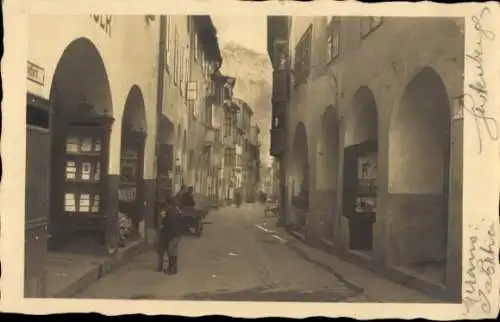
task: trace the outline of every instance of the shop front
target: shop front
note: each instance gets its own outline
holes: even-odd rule
[[[122,130],[120,156],[120,181],[118,194],[120,218],[121,242],[122,246],[126,240],[138,238],[142,232],[139,231],[139,225],[144,219],[146,195],[143,179],[144,173],[145,144],[147,135],[144,102],[141,91],[138,87],[134,86],[131,90],[126,100],[122,122]]]
[[[51,193],[50,230],[49,248],[53,250],[70,250],[77,249],[84,252],[97,250],[107,253],[109,248],[113,248],[116,241],[114,226],[116,214],[109,209],[109,191],[108,171],[110,135],[113,123],[110,87],[105,67],[98,50],[88,39],[80,38],[72,42],[66,49],[57,66],[52,83],[50,99],[53,105],[51,163]],[[85,68],[81,68],[82,62],[87,62]]]
[[[366,87],[360,87],[354,96],[350,111],[347,117],[343,162],[343,178],[342,211],[347,227],[348,236],[347,247],[349,251],[360,252],[372,258],[374,235],[373,231],[377,216],[376,208],[377,198],[378,137],[378,125],[377,112],[373,93]]]

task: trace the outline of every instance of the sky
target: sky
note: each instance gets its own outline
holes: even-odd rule
[[[211,17],[217,30],[220,46],[223,47],[225,43],[232,41],[250,49],[263,53],[267,53],[267,17],[264,15],[244,15],[240,16],[232,15],[218,16],[220,15],[212,15]]]

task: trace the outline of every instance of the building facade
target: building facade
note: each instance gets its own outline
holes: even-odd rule
[[[416,287],[458,300],[461,287],[461,248],[462,198],[461,165],[463,119],[458,118],[459,98],[463,90],[463,23],[462,19],[424,18],[409,19],[384,17],[269,17],[268,46],[274,69],[273,92],[273,126],[271,134],[271,154],[280,159],[283,203],[286,216],[283,220],[306,240],[343,253],[356,262],[382,270],[394,276],[410,276]],[[306,193],[310,206],[305,214],[298,212],[290,201],[302,192]]]
[[[85,241],[90,241],[91,247],[103,253],[113,252],[118,243],[117,215],[119,210],[128,211],[136,225],[143,220],[154,201],[145,191],[149,181],[155,181],[155,155],[159,29],[159,18],[154,16],[113,16],[101,15],[57,16],[39,15],[30,17],[27,71],[27,139],[26,273],[25,289],[27,296],[43,294],[44,265],[48,247],[52,251],[66,250]],[[123,52],[123,44],[132,39],[136,45]],[[128,164],[126,170],[122,167],[125,159]]]
[[[27,179],[25,292],[27,296],[44,296],[44,264],[50,252],[89,252],[109,255],[115,252],[121,240],[118,218],[127,217],[131,223],[131,234],[152,242],[156,223],[157,206],[168,196],[176,193],[183,184],[194,186],[200,194],[207,196],[210,187],[206,178],[211,172],[201,173],[207,157],[207,133],[215,131],[220,124],[207,121],[215,103],[223,105],[213,92],[214,74],[222,63],[215,29],[209,16],[115,16],[103,15],[55,16],[40,15],[30,17],[27,71]]]
[[[225,204],[231,203],[233,199],[236,185],[235,175],[236,155],[236,130],[238,106],[233,101],[234,86],[236,81],[235,77],[225,76],[223,78],[223,100],[223,147],[224,151],[223,162],[223,170],[221,174],[222,177],[221,192]]]
[[[260,150],[261,146],[260,137],[260,129],[258,125],[255,124],[251,126],[248,144],[247,161],[247,168],[248,176],[246,184],[247,184],[247,201],[252,202],[256,201],[258,196],[260,183],[260,168],[261,164],[260,159]]]
[[[222,59],[220,53],[215,29],[210,17],[205,15],[189,16],[190,46],[191,55],[190,60],[190,79],[188,85],[192,88],[196,87],[196,98],[189,99],[188,106],[188,120],[189,136],[188,140],[191,140],[190,149],[188,152],[188,184],[194,187],[195,192],[200,195],[207,196],[211,183],[208,175],[211,170],[211,157],[213,153],[214,134],[219,130],[214,123],[213,115],[215,110],[214,105],[215,94],[214,73],[219,70],[222,63]]]
[[[236,127],[236,148],[235,146],[236,158],[235,171],[236,187],[241,194],[242,200],[246,201],[248,199],[249,191],[249,176],[248,167],[250,147],[251,131],[251,123],[253,112],[249,105],[244,101],[238,98],[232,98],[238,109]]]

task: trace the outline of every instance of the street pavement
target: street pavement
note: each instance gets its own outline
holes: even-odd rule
[[[179,252],[179,274],[172,276],[154,271],[156,263],[156,254],[152,251],[140,255],[118,270],[106,276],[75,296],[77,298],[148,299],[181,300],[277,301],[326,302],[335,302],[364,301],[363,289],[352,284],[349,279],[333,273],[302,256],[287,245],[288,235],[273,231],[276,218],[265,218],[262,204],[251,204],[237,208],[232,206],[213,211],[205,219],[202,237],[184,236],[181,242]]]

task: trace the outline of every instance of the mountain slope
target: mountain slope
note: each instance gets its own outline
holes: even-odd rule
[[[266,54],[256,52],[233,42],[228,42],[222,46],[221,50],[223,61],[221,72],[225,74],[236,78],[234,93],[235,96],[247,102],[254,112],[252,124],[258,124],[261,131],[260,135],[262,144],[261,149],[261,161],[267,164],[269,159],[271,114],[272,70],[271,64]]]

